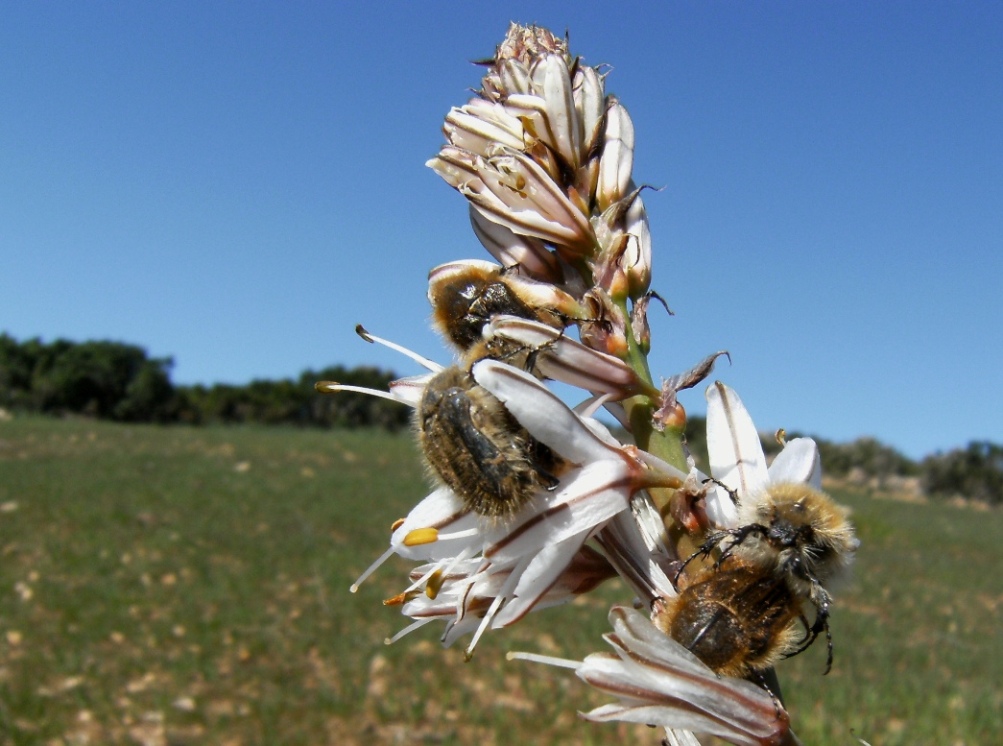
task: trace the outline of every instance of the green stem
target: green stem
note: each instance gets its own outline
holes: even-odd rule
[[[637,446],[685,472],[687,468],[685,453],[683,446],[683,429],[666,427],[663,431],[656,431],[652,424],[652,416],[657,405],[648,395],[638,395],[623,401]],[[626,338],[628,346],[627,362],[642,379],[655,388],[647,361],[647,355],[635,341],[625,300],[621,307],[626,324]]]

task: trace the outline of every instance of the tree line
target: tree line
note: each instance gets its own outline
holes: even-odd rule
[[[838,443],[812,435],[818,446],[825,475],[857,484],[875,487],[880,490],[908,489],[913,484],[919,493],[935,499],[949,499],[957,496],[991,505],[1003,505],[1003,446],[987,441],[972,441],[965,447],[929,455],[917,462],[872,437],[863,437],[847,443]],[[706,425],[704,418],[692,416],[688,418],[686,429],[687,442],[699,465],[707,470]],[[781,447],[775,438],[762,437],[761,441],[768,458],[774,457]],[[799,438],[799,433],[790,433],[786,439]]]
[[[384,390],[396,374],[376,368],[334,366],[315,371],[307,369],[297,379],[256,380],[244,385],[225,384],[182,386],[171,383],[172,358],[150,358],[141,346],[109,341],[74,342],[61,339],[46,343],[37,338],[19,342],[5,333],[0,333],[0,408],[12,411],[62,416],[78,415],[123,422],[210,424],[258,423],[326,427],[378,426],[393,431],[409,426],[410,409],[400,404],[360,394],[320,395],[314,389],[315,382],[325,380]],[[1003,504],[1003,446],[986,441],[973,441],[965,447],[931,455],[917,462],[872,438],[862,438],[849,443],[837,443],[816,436],[827,475],[846,478],[863,477],[883,488],[910,479],[918,480],[922,493],[936,497],[962,496],[990,504]],[[691,416],[686,433],[692,451],[706,469],[705,421]],[[764,448],[769,455],[780,448],[775,441],[764,438]]]
[[[149,358],[145,349],[135,345],[110,341],[74,342],[60,339],[47,343],[37,338],[19,342],[6,333],[0,334],[0,407],[11,411],[61,416],[79,415],[121,422],[209,424],[214,423],[252,423],[331,427],[375,426],[397,431],[410,423],[408,406],[360,394],[319,395],[314,388],[316,381],[327,380],[385,390],[395,373],[374,368],[334,366],[315,371],[307,369],[297,379],[256,380],[244,385],[223,384],[184,386],[171,383],[172,358]]]

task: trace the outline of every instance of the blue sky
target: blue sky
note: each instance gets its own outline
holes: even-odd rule
[[[483,255],[468,226],[465,202],[423,164],[439,147],[441,118],[479,83],[479,71],[467,61],[490,55],[511,19],[570,31],[573,53],[614,67],[606,85],[630,110],[637,132],[635,179],[664,189],[646,197],[654,243],[654,286],[677,314],[670,319],[654,309],[652,370],[667,376],[722,347],[733,354],[714,374],[737,389],[762,429],[802,430],[842,441],[871,434],[915,457],[982,437],[1003,442],[1003,398],[1000,393],[1003,256],[1003,5],[997,3],[733,2],[611,3],[317,3],[45,3],[7,4],[0,13],[0,327],[17,338],[113,339],[141,344],[154,356],[174,356],[174,382],[233,382],[293,376],[309,366],[373,363],[411,374],[411,363],[356,338],[355,323],[443,360],[446,353],[428,326],[425,273],[440,262]],[[692,391],[683,401],[692,412],[703,412],[703,396]]]

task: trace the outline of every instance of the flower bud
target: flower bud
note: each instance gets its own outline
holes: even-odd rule
[[[596,196],[598,207],[602,212],[624,197],[630,187],[634,146],[634,129],[632,121],[626,110],[615,97],[610,96],[605,118],[602,151],[600,158],[599,178]]]
[[[644,296],[650,286],[651,276],[651,238],[648,220],[643,202],[637,192],[626,214],[625,221],[625,231],[630,238],[625,251],[623,261],[630,284],[629,294],[632,299],[636,300]]]
[[[594,148],[598,148],[602,130],[600,126],[602,121],[605,109],[603,81],[596,69],[585,65],[579,65],[576,69],[573,81],[573,93],[576,110],[581,124],[583,135],[583,151],[586,155]]]

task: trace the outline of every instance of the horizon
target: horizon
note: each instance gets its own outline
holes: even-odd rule
[[[246,387],[256,383],[274,383],[287,381],[295,383],[309,373],[319,374],[331,368],[341,367],[353,372],[358,368],[371,367],[395,379],[400,375],[396,370],[373,365],[364,362],[356,366],[349,366],[342,363],[335,363],[301,370],[298,374],[285,375],[273,378],[254,378],[237,382],[224,381],[179,383],[171,380],[171,384],[176,388],[190,388],[201,387],[209,389],[217,386],[239,388]],[[914,463],[919,464],[928,456],[939,456],[955,450],[963,450],[973,442],[985,442],[978,439],[972,439],[966,442],[915,457],[903,453],[875,436],[863,435],[851,441],[837,441],[818,432],[791,431],[786,434],[788,438],[805,437],[838,445],[850,445],[861,440],[874,440],[882,446],[891,448]],[[45,345],[57,341],[66,341],[76,344],[91,342],[128,345],[147,350],[142,344],[121,340],[104,339],[72,340],[61,338],[48,340],[37,338]],[[623,427],[608,413],[600,410],[595,416],[609,428],[614,429]],[[581,393],[572,387],[554,382],[566,394],[562,398],[572,407],[576,402],[572,392]],[[702,413],[687,413],[687,420],[705,422],[706,414]],[[758,430],[760,437],[765,441],[772,441],[776,431]],[[75,413],[71,415],[103,421],[115,422],[101,417]],[[174,364],[170,356],[165,356],[168,362],[167,371],[169,378]],[[267,426],[291,424],[287,422],[259,423]],[[174,425],[187,423],[178,421],[158,424]],[[321,396],[331,395],[317,390],[314,395]],[[120,424],[152,424],[145,421]],[[14,340],[20,344],[30,340]],[[240,423],[221,423],[230,426]],[[334,425],[331,429],[337,429],[342,426]],[[1,414],[4,408],[0,407]]]

